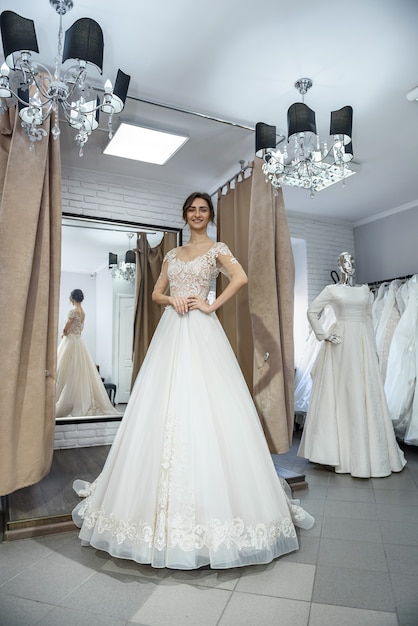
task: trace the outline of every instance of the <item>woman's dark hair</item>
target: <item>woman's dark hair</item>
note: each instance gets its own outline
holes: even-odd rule
[[[70,297],[73,300],[80,303],[84,300],[84,295],[81,289],[76,289],[71,292]]]
[[[183,205],[183,218],[186,223],[187,221],[187,211],[189,207],[193,204],[196,199],[202,199],[206,201],[208,205],[210,213],[210,221],[214,223],[215,219],[215,213],[212,201],[210,195],[204,192],[194,192],[188,196]]]

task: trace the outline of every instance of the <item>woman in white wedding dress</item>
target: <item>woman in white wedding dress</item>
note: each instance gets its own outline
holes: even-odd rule
[[[194,193],[184,202],[183,215],[191,231],[190,242],[167,253],[153,293],[153,300],[166,307],[132,391],[126,411],[102,472],[92,485],[76,480],[74,487],[80,496],[88,496],[74,510],[73,519],[80,528],[81,541],[118,557],[167,568],[194,569],[208,565],[213,568],[228,568],[269,562],[278,556],[298,549],[295,524],[305,528],[312,527],[313,518],[286,495],[284,483],[277,476],[253,402],[236,359],[215,312],[248,281],[244,271],[225,244],[212,242],[207,233],[208,222],[215,217],[209,194]],[[207,297],[220,270],[231,278],[225,290],[209,305]]]
[[[382,477],[401,471],[406,462],[396,440],[386,401],[377,355],[371,312],[372,297],[368,285],[351,286],[351,278],[354,273],[354,258],[348,253],[341,253],[340,258],[341,281],[336,285],[328,285],[308,308],[308,319],[318,340],[324,341],[312,371],[313,382],[310,402],[298,454],[316,463],[334,466],[337,473],[348,473],[358,478]],[[318,318],[325,305],[332,305],[336,318],[336,322],[327,333]]]
[[[85,313],[81,304],[84,299],[84,295],[81,289],[76,289],[71,292],[70,301],[73,307],[69,312],[63,331],[62,339],[58,347],[57,360],[56,389],[56,417],[65,417],[103,415],[115,415],[119,414],[112,404],[91,356],[82,338],[82,334],[85,318]]]

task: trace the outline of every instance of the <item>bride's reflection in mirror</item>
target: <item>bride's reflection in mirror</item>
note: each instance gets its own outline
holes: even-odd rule
[[[62,251],[59,319],[57,387],[57,418],[64,418],[123,415],[130,394],[132,373],[132,349],[135,306],[135,268],[126,267],[125,260],[132,262],[136,256],[131,254],[135,248],[138,232],[145,232],[150,246],[154,248],[160,243],[164,235],[164,230],[140,225],[71,216],[64,216],[62,230]],[[85,350],[83,357],[69,379],[65,380],[65,373],[60,364],[60,350],[64,354],[71,341],[76,342],[81,340]],[[106,395],[105,404],[94,399],[90,402],[82,401],[81,397],[92,393],[91,378],[85,369],[88,359],[92,362],[98,374],[96,378],[102,385]],[[71,315],[74,319],[78,307],[82,309],[84,321],[77,339],[62,336]],[[70,296],[75,291],[83,292],[82,305]]]

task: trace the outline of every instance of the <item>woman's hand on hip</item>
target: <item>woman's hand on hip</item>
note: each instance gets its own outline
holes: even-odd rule
[[[207,314],[212,312],[212,309],[210,305],[207,300],[204,300],[198,296],[189,296],[191,297],[187,298],[189,310],[199,310]]]

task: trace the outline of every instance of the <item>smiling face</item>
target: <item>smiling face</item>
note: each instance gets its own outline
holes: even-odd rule
[[[193,192],[186,200],[183,206],[183,218],[188,225],[193,228],[198,227],[200,230],[202,223],[206,229],[209,222],[210,221],[214,222],[214,207],[210,196],[205,193]]]
[[[210,210],[208,204],[205,200],[200,198],[196,198],[192,204],[187,208],[186,217],[187,223],[191,229],[201,231],[206,229],[210,220]]]

